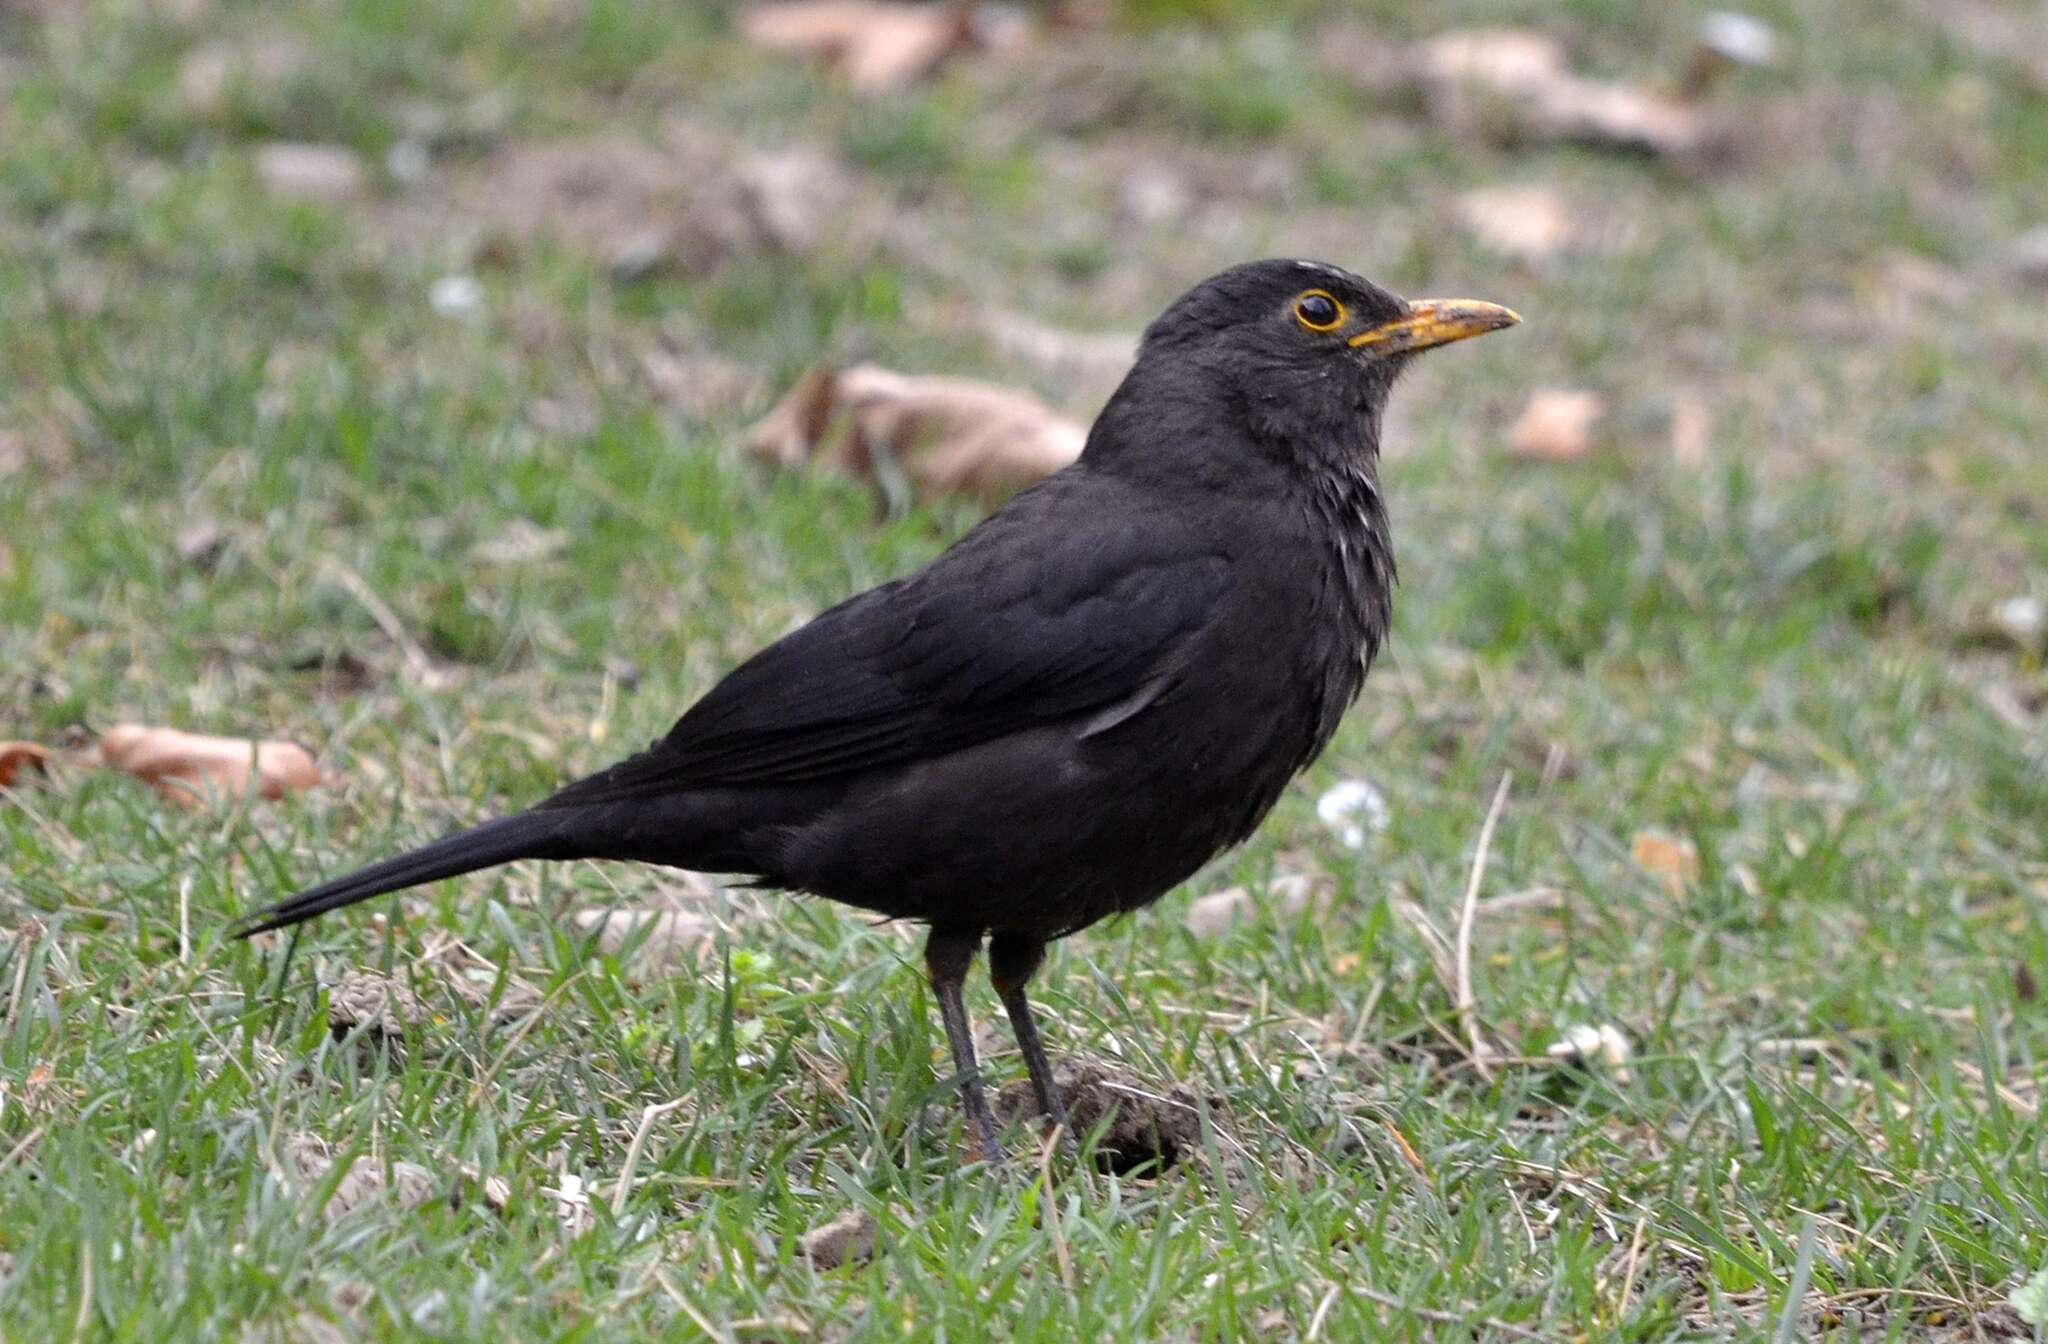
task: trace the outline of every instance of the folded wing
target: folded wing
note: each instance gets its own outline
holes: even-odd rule
[[[639,755],[562,790],[543,807],[599,803],[703,786],[818,782],[955,750],[1044,724],[1096,715],[1098,723],[1120,721],[1136,696],[1148,701],[1171,686],[1189,637],[1201,628],[1231,580],[1225,559],[1164,520],[1126,514],[1094,524],[1059,515],[1057,478],[1040,487],[1044,499],[1019,498],[926,570],[833,608],[741,665],[684,715],[667,737]]]

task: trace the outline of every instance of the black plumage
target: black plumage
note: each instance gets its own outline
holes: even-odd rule
[[[982,940],[1045,1112],[1064,1117],[1023,993],[1048,941],[1151,902],[1257,826],[1291,778],[1329,742],[1387,631],[1395,566],[1377,466],[1382,413],[1397,373],[1414,351],[1513,323],[1507,309],[1463,301],[1405,302],[1355,275],[1320,263],[1278,260],[1238,265],[1186,293],[1147,329],[1134,367],[1096,420],[1080,461],[1013,499],[922,570],[849,599],[747,660],[689,709],[661,742],[522,811],[312,888],[249,918],[239,933],[280,928],[394,890],[518,859],[624,859],[739,875],[931,926],[927,957],[979,1146],[997,1152],[960,999],[961,980]]]

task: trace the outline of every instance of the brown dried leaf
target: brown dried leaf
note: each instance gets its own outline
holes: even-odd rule
[[[1561,193],[1547,186],[1532,184],[1481,189],[1462,194],[1453,205],[1458,224],[1481,245],[1501,255],[1530,263],[1543,261],[1571,247],[1576,232],[1572,213]]]
[[[50,749],[24,741],[0,741],[0,788],[13,788],[19,777],[29,770],[41,772],[46,770],[48,761],[53,754]]]
[[[883,0],[784,0],[747,9],[739,18],[743,35],[762,46],[813,60],[841,74],[854,89],[872,94],[902,88],[932,75],[948,57],[975,43],[973,4],[914,4]]]
[[[854,1210],[806,1232],[800,1239],[801,1252],[816,1270],[826,1271],[850,1264],[862,1264],[872,1258],[877,1244],[878,1223],[871,1214],[863,1210]]]
[[[1508,432],[1506,444],[1510,454],[1521,458],[1558,463],[1577,461],[1593,449],[1593,427],[1606,410],[1606,400],[1598,394],[1584,389],[1549,389],[1536,390]]]
[[[256,741],[199,735],[168,728],[123,723],[105,731],[99,745],[102,764],[152,783],[170,801],[183,806],[197,806],[210,798],[233,798],[256,792],[269,800],[317,786],[323,778],[311,754],[296,744],[279,741]]]
[[[1001,498],[1075,461],[1085,443],[1086,429],[1023,391],[958,378],[902,374],[870,364],[843,369],[813,368],[745,436],[751,454],[786,468],[812,463],[870,478],[887,492],[892,472],[900,472],[920,500],[961,493],[989,500]]]
[[[1632,840],[1631,853],[1636,865],[1646,873],[1660,880],[1669,895],[1675,897],[1682,896],[1689,885],[1699,877],[1700,864],[1696,846],[1688,839],[1646,830],[1636,834]]]

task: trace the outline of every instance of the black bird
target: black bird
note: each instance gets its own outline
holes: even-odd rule
[[[959,1076],[972,1139],[991,1162],[1000,1155],[962,1001],[963,980],[982,941],[1043,1113],[1064,1125],[1064,1109],[1024,993],[1049,941],[1153,902],[1221,850],[1245,838],[1333,735],[1387,632],[1395,567],[1378,469],[1382,413],[1397,375],[1415,352],[1515,324],[1512,311],[1477,301],[1406,301],[1334,265],[1269,259],[1229,268],[1182,295],[1146,330],[1134,366],[1095,421],[1080,460],[1009,501],[922,570],[844,601],[742,663],[649,748],[526,809],[312,888],[246,919],[239,936],[290,926],[370,897],[520,859],[619,859],[731,874],[929,925],[926,962]]]

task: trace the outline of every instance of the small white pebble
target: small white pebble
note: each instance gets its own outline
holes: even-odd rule
[[[2006,599],[1997,604],[1992,613],[1993,622],[2000,632],[2016,644],[2030,648],[2039,646],[2048,632],[2048,605],[2038,598],[2028,595],[2018,595]]]
[[[1707,15],[1701,22],[1700,31],[1702,44],[1728,60],[1747,66],[1768,67],[1777,63],[1779,43],[1775,31],[1764,21],[1746,13],[1719,11]]]
[[[402,184],[413,185],[423,180],[430,170],[431,160],[426,147],[417,140],[403,139],[393,145],[386,154],[385,168],[392,179]]]
[[[436,278],[430,287],[428,297],[430,307],[438,315],[450,317],[463,317],[473,315],[481,311],[485,298],[483,286],[475,277],[465,274],[452,274]]]

